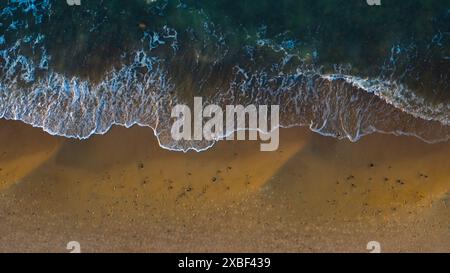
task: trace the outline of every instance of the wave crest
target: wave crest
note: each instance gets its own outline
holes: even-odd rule
[[[57,71],[53,65],[55,57],[47,51],[45,33],[29,31],[26,23],[30,23],[28,16],[22,21],[13,20],[16,13],[32,14],[36,25],[41,23],[52,2],[40,0],[39,5],[25,5],[35,1],[11,2],[9,8],[2,10],[3,28],[7,30],[7,37],[0,39],[0,118],[19,120],[43,129],[51,134],[74,138],[85,139],[94,134],[105,134],[112,125],[132,126],[137,125],[152,127],[162,147],[176,151],[203,150],[212,146],[214,142],[200,141],[174,142],[170,134],[171,126],[170,110],[177,104],[190,104],[193,96],[203,96],[205,103],[223,106],[230,104],[255,105],[276,104],[281,106],[281,127],[306,126],[319,134],[356,141],[366,135],[376,132],[415,136],[427,142],[447,141],[450,137],[450,104],[446,101],[436,102],[410,88],[405,79],[415,74],[417,69],[411,66],[411,54],[406,54],[402,57],[398,50],[393,50],[377,76],[365,77],[353,75],[352,70],[344,65],[336,65],[332,73],[325,73],[323,67],[315,62],[320,52],[313,51],[309,54],[300,54],[292,50],[296,42],[286,39],[282,35],[275,39],[265,38],[265,28],[259,30],[255,41],[249,38],[241,48],[233,48],[226,41],[229,34],[221,33],[203,12],[194,12],[200,19],[202,37],[191,27],[181,30],[165,25],[158,31],[144,31],[136,49],[118,58],[120,64],[112,65],[109,72],[101,72],[96,80]],[[443,48],[442,39],[433,41],[426,52],[434,52],[436,47]],[[441,79],[436,88],[448,88],[447,77]],[[11,29],[14,21],[16,29]]]

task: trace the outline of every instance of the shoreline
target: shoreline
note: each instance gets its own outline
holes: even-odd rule
[[[20,122],[0,121],[0,217],[3,221],[0,225],[0,252],[66,252],[65,243],[75,240],[79,241],[84,252],[118,252],[122,251],[143,252],[247,252],[326,252],[366,252],[366,242],[379,240],[386,252],[448,251],[449,239],[450,177],[448,158],[450,143],[427,144],[411,137],[399,137],[379,134],[368,136],[356,143],[320,136],[303,128],[281,129],[280,150],[274,153],[259,153],[259,142],[249,141],[220,142],[208,151],[200,153],[179,153],[161,149],[149,129],[135,126],[130,128],[114,127],[107,134],[95,136],[84,141],[54,137]]]

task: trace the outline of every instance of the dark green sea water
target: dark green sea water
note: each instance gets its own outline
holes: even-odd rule
[[[202,96],[206,103],[225,104],[279,104],[282,110],[281,117],[282,126],[309,126],[314,132],[355,141],[372,132],[413,135],[429,142],[449,140],[450,136],[450,0],[381,0],[381,6],[369,6],[365,0],[245,0],[239,1],[227,0],[153,0],[81,0],[81,6],[69,6],[66,1],[46,0],[3,0],[0,4],[0,117],[20,120],[43,128],[52,134],[81,138],[104,133],[114,124],[129,126],[137,124],[153,127],[163,147],[179,150],[206,148],[210,143],[175,143],[170,137],[170,109],[177,103],[191,104],[194,96]]]

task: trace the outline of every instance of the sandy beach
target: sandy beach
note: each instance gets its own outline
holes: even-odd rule
[[[0,252],[68,252],[65,247],[69,241],[79,241],[82,252],[307,252],[367,252],[367,242],[379,241],[383,252],[450,252],[450,143],[428,144],[414,138],[376,134],[355,143],[320,136],[303,128],[282,130],[279,151],[266,153],[259,151],[259,142],[237,141],[220,142],[210,150],[202,153],[179,153],[160,149],[151,129],[139,127],[127,128],[115,127],[109,133],[82,141],[51,136],[38,129],[18,122],[1,120],[0,125]]]

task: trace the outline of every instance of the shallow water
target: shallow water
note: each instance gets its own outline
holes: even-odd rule
[[[193,0],[81,0],[81,6],[70,6],[59,0],[3,0],[0,7],[0,251],[66,252],[66,244],[76,239],[84,252],[108,251],[157,252],[165,251],[220,252],[366,252],[367,241],[381,242],[383,252],[449,251],[450,165],[448,160],[450,152],[450,0],[382,0],[382,6],[368,6],[364,0],[261,0],[257,1]],[[171,109],[178,104],[192,105],[194,96],[202,97],[204,104],[280,105],[280,127],[295,127],[281,130],[280,149],[271,153],[260,152],[260,143],[253,141],[175,141],[171,135]]]
[[[105,134],[113,124],[129,126],[136,124],[152,127],[162,147],[174,150],[202,149],[213,144],[205,141],[174,142],[170,134],[171,123],[170,110],[177,103],[192,104],[193,96],[203,96],[205,103],[225,104],[281,104],[281,127],[308,126],[316,133],[358,141],[362,136],[375,132],[415,136],[427,142],[446,141],[450,136],[449,125],[450,17],[448,0],[384,1],[381,7],[368,6],[365,1],[296,1],[292,0],[270,1],[175,1],[169,0],[147,1],[83,1],[82,6],[69,6],[63,1],[42,0],[10,1],[0,3],[0,117],[22,121],[43,128],[49,133],[69,137],[86,138],[94,134]]]

